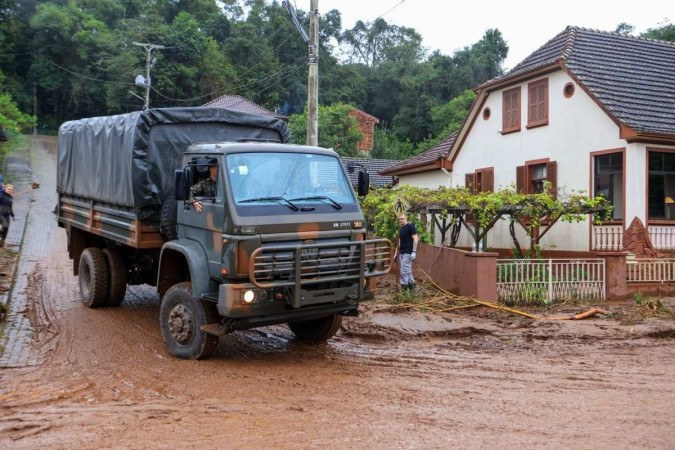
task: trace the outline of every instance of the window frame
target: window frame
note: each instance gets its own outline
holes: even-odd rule
[[[544,78],[532,82],[528,84],[528,122],[526,127],[527,129],[549,125],[549,87],[548,78]],[[543,105],[542,117],[539,117],[539,110]],[[533,108],[536,108],[537,112],[533,114]],[[538,91],[543,87],[543,92]]]
[[[650,169],[650,157],[653,153],[670,154],[675,154],[675,149],[668,148],[648,147],[646,149],[646,178],[645,201],[645,215],[648,224],[667,224],[672,225],[675,221],[675,217],[670,219],[666,217],[650,217],[650,180],[652,172]],[[665,175],[668,173],[675,175],[675,172],[668,172],[664,170],[661,170],[657,173]],[[667,216],[665,208],[664,210],[664,216]]]
[[[622,179],[622,198],[621,202],[622,214],[622,218],[614,218],[601,222],[604,224],[620,224],[624,223],[626,211],[626,157],[625,148],[617,148],[600,151],[590,153],[590,171],[589,190],[595,198],[597,195],[597,169],[596,158],[609,155],[621,154],[622,158],[622,171],[621,175]],[[611,199],[608,199],[614,206],[615,202]]]
[[[506,134],[521,131],[521,87],[518,86],[513,88],[504,90],[502,93],[502,127],[501,134]],[[507,97],[509,100],[509,104],[511,108],[507,110]],[[511,120],[507,122],[507,116]]]

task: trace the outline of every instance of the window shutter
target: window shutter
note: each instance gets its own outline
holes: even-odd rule
[[[518,166],[516,169],[516,187],[517,193],[527,193],[526,172],[526,166]]]
[[[475,174],[473,173],[468,173],[466,174],[465,175],[465,186],[471,193],[475,193]]]
[[[539,100],[538,99],[538,90],[536,85],[529,84],[528,89],[528,123],[536,122],[539,120],[538,113]]]
[[[502,111],[503,115],[502,124],[502,132],[515,131],[520,130],[520,88],[515,88],[502,92]]]
[[[481,187],[482,192],[494,192],[494,170],[486,170],[482,172],[482,180]]]
[[[547,179],[551,184],[551,194],[553,198],[557,198],[557,161],[546,162]]]

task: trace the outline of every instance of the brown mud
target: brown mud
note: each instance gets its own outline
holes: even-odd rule
[[[672,448],[675,432],[672,408],[675,402],[675,321],[652,318],[626,325],[619,318],[619,304],[610,307],[616,314],[579,321],[537,321],[482,308],[439,314],[377,312],[378,305],[367,305],[360,317],[345,319],[342,331],[326,344],[308,344],[297,341],[284,325],[231,334],[221,339],[216,354],[204,361],[179,360],[168,355],[158,325],[159,300],[151,287],[129,287],[121,307],[92,310],[82,306],[66,249],[65,232],[51,223],[41,234],[44,243],[32,251],[30,244],[24,246],[18,274],[28,277],[26,312],[33,328],[31,345],[24,349],[39,357],[39,364],[0,369],[0,448],[320,448],[433,448],[455,446],[466,448]],[[54,168],[53,147],[39,148],[35,173],[47,173]],[[43,187],[35,194],[55,200],[54,188],[37,176]],[[39,226],[36,216],[27,227]]]

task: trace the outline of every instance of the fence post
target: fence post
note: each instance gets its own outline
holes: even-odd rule
[[[548,301],[551,302],[553,301],[553,268],[552,259],[548,259]]]
[[[626,258],[629,252],[598,252],[597,257],[605,259],[605,270],[606,298],[609,300],[623,300],[628,297],[626,267]]]

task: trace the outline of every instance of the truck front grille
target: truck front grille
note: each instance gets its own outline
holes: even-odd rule
[[[249,275],[252,283],[260,288],[266,288],[286,286],[298,286],[335,281],[359,280],[362,276],[365,278],[387,274],[391,266],[392,246],[389,240],[382,239],[377,240],[329,243],[262,247],[255,250],[251,256],[249,264]]]

